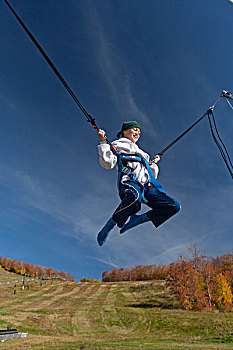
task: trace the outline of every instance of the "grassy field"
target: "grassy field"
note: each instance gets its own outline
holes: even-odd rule
[[[185,349],[233,349],[233,315],[229,313],[210,313],[189,312],[179,309],[178,303],[166,287],[165,283],[160,281],[148,282],[129,282],[96,284],[92,283],[62,282],[49,281],[41,286],[39,280],[26,282],[26,289],[22,291],[18,282],[15,295],[14,292],[14,281],[18,279],[16,275],[0,270],[0,280],[6,280],[0,287],[0,328],[4,329],[10,324],[20,332],[28,332],[28,337],[11,340],[0,344],[0,349],[20,349],[24,350],[31,349],[63,350],[78,349],[126,349]],[[10,279],[13,284],[6,284]]]

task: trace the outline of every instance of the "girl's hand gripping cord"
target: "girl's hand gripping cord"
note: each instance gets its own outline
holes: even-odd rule
[[[160,155],[156,155],[156,157],[155,155],[152,161],[152,163],[156,163],[157,164],[161,158],[161,156]]]
[[[100,140],[100,142],[105,141],[106,141],[106,132],[104,130],[100,129],[98,131],[98,136]]]

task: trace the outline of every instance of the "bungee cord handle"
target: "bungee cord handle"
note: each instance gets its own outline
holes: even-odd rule
[[[230,99],[233,100],[233,95],[226,90],[223,90],[221,94],[221,98],[222,97],[226,99]]]
[[[233,107],[230,101],[228,100],[232,100],[233,102],[233,96],[232,94],[225,90],[223,90],[221,96],[222,97],[225,99],[231,108],[232,110],[233,108]]]

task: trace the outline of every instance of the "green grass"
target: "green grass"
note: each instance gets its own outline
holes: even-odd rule
[[[233,313],[197,312],[190,312],[180,309],[178,301],[166,286],[164,282],[137,282],[103,283],[99,284],[89,283],[54,282],[42,286],[36,281],[32,281],[30,289],[22,291],[19,285],[16,295],[13,295],[13,287],[8,285],[1,286],[0,311],[0,325],[3,330],[8,324],[22,332],[28,332],[28,337],[23,339],[16,339],[0,344],[0,350],[28,349],[45,350],[58,349],[63,350],[82,349],[151,349],[188,350],[195,349],[233,349]]]

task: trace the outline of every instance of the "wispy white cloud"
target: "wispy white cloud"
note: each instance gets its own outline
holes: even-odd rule
[[[111,261],[111,257],[107,257],[102,259],[94,256],[87,256],[87,258],[89,258],[105,264],[113,268],[117,268],[120,267]]]
[[[149,222],[120,236],[118,227],[114,229],[107,243],[102,247],[97,246],[96,237],[98,231],[112,214],[119,201],[117,194],[113,187],[112,178],[101,178],[101,174],[96,174],[95,178],[89,175],[87,179],[88,187],[92,189],[92,192],[83,193],[81,198],[75,195],[70,196],[66,189],[59,188],[54,184],[33,178],[30,174],[7,167],[1,166],[0,177],[0,185],[15,195],[8,199],[8,208],[3,219],[18,220],[27,219],[31,209],[41,214],[45,222],[49,217],[58,222],[56,229],[59,234],[73,238],[79,246],[89,246],[90,253],[88,258],[106,264],[107,268],[123,267],[144,264],[162,263],[166,264],[176,259],[179,255],[184,254],[193,241],[205,252],[213,251],[222,245],[222,249],[229,247],[229,237],[225,237],[223,231],[231,226],[231,206],[225,207],[225,198],[233,198],[232,187],[221,186],[215,189],[215,193],[202,187],[199,190],[197,185],[195,197],[190,191],[189,186],[196,186],[186,181],[185,185],[180,187],[176,194],[179,199],[186,193],[192,199],[190,204],[186,204],[179,214],[157,229]],[[208,213],[207,221],[202,210],[203,205]],[[203,202],[200,208],[200,201]],[[34,216],[37,221],[37,215]]]
[[[150,119],[144,111],[139,106],[136,99],[133,94],[132,89],[133,82],[128,71],[123,54],[113,43],[109,38],[108,34],[100,20],[98,13],[94,6],[89,8],[91,15],[88,17],[92,19],[88,26],[93,26],[93,30],[91,32],[91,40],[93,41],[95,49],[95,56],[97,59],[98,65],[103,77],[107,83],[111,92],[113,103],[120,114],[122,120],[129,119],[135,119],[144,125],[144,132],[156,138],[158,135]]]
[[[114,203],[110,204],[110,188],[105,180],[105,184],[97,178],[87,175],[88,187],[89,191],[84,192],[80,197],[78,189],[74,190],[75,193],[68,193],[67,187],[61,188],[57,185],[48,181],[36,178],[28,173],[2,165],[0,173],[0,185],[7,190],[8,194],[7,198],[8,206],[12,208],[11,210],[7,209],[6,215],[11,216],[12,209],[14,217],[28,217],[28,210],[33,209],[42,214],[49,216],[60,223],[60,233],[66,235],[73,237],[80,242],[87,239],[94,240],[98,226],[100,228],[103,216],[103,210],[107,211]],[[12,196],[8,195],[12,192]],[[99,205],[100,201],[103,204]],[[102,199],[100,199],[103,192]],[[113,201],[112,195],[111,202]]]

